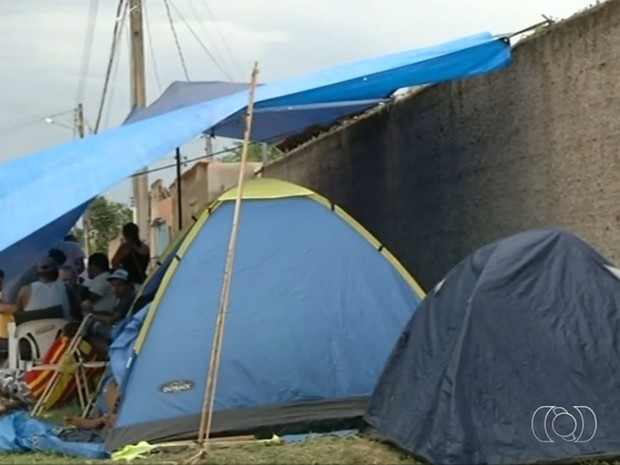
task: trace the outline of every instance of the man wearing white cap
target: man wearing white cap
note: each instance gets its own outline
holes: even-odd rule
[[[105,353],[110,342],[113,327],[125,317],[130,309],[135,297],[135,289],[133,285],[129,280],[128,272],[123,269],[117,269],[109,276],[108,280],[112,286],[116,300],[113,307],[109,310],[93,311],[91,312],[93,324],[91,324],[88,330],[90,341],[93,346],[98,352]]]

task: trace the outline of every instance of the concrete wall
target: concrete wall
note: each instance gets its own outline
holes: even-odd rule
[[[620,1],[613,0],[519,44],[514,50],[514,62],[508,69],[483,77],[431,87],[385,110],[297,149],[284,159],[264,168],[264,175],[292,180],[316,190],[343,206],[389,247],[427,289],[463,257],[485,243],[520,230],[547,225],[568,226],[615,261],[620,261],[620,160]]]

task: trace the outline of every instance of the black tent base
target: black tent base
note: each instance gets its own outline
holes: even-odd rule
[[[289,434],[322,433],[339,430],[360,428],[363,424],[362,418],[367,407],[368,396],[334,400],[301,402],[278,405],[237,409],[219,412],[214,412],[211,437],[235,436],[252,434],[260,438],[271,438],[273,434],[280,436]],[[200,421],[200,414],[186,416],[113,428],[106,438],[105,448],[109,453],[129,444],[135,444],[141,441],[157,442],[196,439]]]

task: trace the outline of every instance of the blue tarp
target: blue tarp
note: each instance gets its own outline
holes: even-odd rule
[[[129,361],[132,356],[134,343],[145,319],[151,305],[147,306],[133,315],[127,317],[123,324],[109,348],[109,365],[114,378],[120,387],[123,383],[126,369]]]
[[[129,315],[124,319],[122,323],[115,328],[113,334],[114,339],[108,350],[109,363],[103,375],[103,379],[101,386],[107,386],[110,381],[114,380],[118,385],[122,387],[124,383],[126,371],[133,353],[133,347],[138,334],[149,310],[149,305],[133,315]],[[96,406],[100,415],[104,414],[106,410],[105,389],[101,389],[96,400]]]
[[[242,91],[104,132],[39,152],[4,162],[0,171],[0,218],[5,226],[0,235],[0,267],[6,268],[8,281],[32,263],[21,259],[16,249],[23,240],[32,256],[42,255],[67,233],[69,224],[84,210],[84,205],[92,198],[215,125],[240,113],[247,105],[247,91]],[[280,107],[371,100],[386,97],[399,88],[478,75],[506,65],[510,60],[509,42],[484,33],[425,49],[416,49],[342,65],[263,85],[256,92],[256,110]]]
[[[156,99],[153,103],[145,107],[134,107],[127,116],[123,124],[130,124],[186,107],[209,101],[249,89],[249,84],[217,81],[198,82],[192,81],[174,81],[168,87],[161,96]]]
[[[398,341],[372,397],[365,419],[388,439],[434,463],[461,464],[537,463],[557,459],[574,459],[583,455],[617,454],[620,449],[620,338],[620,281],[608,267],[610,263],[591,247],[570,232],[557,229],[526,231],[481,248],[455,267],[440,286],[428,294]]]
[[[254,113],[252,135],[252,140],[265,142],[277,140],[297,133],[315,125],[329,125],[344,116],[361,112],[385,100],[382,99],[372,99],[359,101],[290,106],[259,109]],[[248,84],[222,82],[218,81],[200,82],[188,82],[176,81],[171,84],[157,100],[147,107],[133,108],[123,124],[129,124],[182,108],[204,102],[235,93],[248,88]],[[243,115],[236,115],[210,128],[207,132],[213,136],[217,136],[242,139],[244,131],[244,120]]]
[[[19,411],[0,415],[0,454],[13,453],[36,452],[48,454],[56,454],[90,458],[105,458],[110,456],[103,451],[102,443],[72,442],[61,439],[63,431],[66,427],[42,421],[31,417],[27,412]]]
[[[291,197],[265,200],[246,199],[241,213],[233,276],[215,400],[214,432],[233,428],[277,428],[286,419],[285,424],[348,420],[361,414],[394,342],[420,300],[419,295],[402,274],[372,244],[329,208],[308,197]],[[214,211],[181,257],[174,272],[168,277],[143,345],[135,357],[122,391],[123,401],[109,447],[115,449],[138,440],[159,440],[194,432],[202,403],[219,297],[234,201],[227,201]],[[315,407],[299,407],[299,402],[317,402]],[[165,386],[186,386],[177,392]],[[234,409],[244,409],[236,417]]]

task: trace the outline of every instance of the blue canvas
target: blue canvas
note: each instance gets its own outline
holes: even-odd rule
[[[11,224],[0,233],[0,268],[10,264],[10,275],[19,275],[24,267],[11,257],[20,256],[13,249],[21,241],[33,247],[35,255],[59,241],[67,231],[66,225],[82,212],[89,200],[207,130],[242,113],[248,102],[247,90],[209,100],[68,143],[2,163],[0,171],[0,218],[3,224]],[[510,60],[510,44],[505,40],[483,33],[437,46],[423,49],[415,49],[341,65],[260,86],[256,92],[256,110],[261,111],[271,108],[374,100],[386,97],[399,88],[478,75],[507,65]],[[38,233],[42,228],[48,228],[45,235]]]
[[[320,125],[330,125],[343,116],[359,113],[380,103],[384,99],[373,99],[371,100],[358,100],[350,102],[335,102],[318,104],[263,108],[255,111],[253,119],[252,140],[265,142],[274,141],[293,135],[313,126]],[[249,84],[223,82],[217,81],[196,82],[176,81],[171,84],[157,100],[147,107],[137,107],[132,109],[123,124],[130,124],[186,107],[235,93],[248,88]],[[217,124],[205,131],[212,136],[226,137],[236,139],[242,139],[244,132],[244,119],[242,114],[237,114]]]
[[[64,440],[62,432],[68,428],[31,417],[26,411],[16,411],[0,415],[0,454],[32,453],[49,454],[55,454],[61,456],[68,456],[81,457],[87,459],[102,459],[110,456],[104,451],[101,443],[79,442]]]

